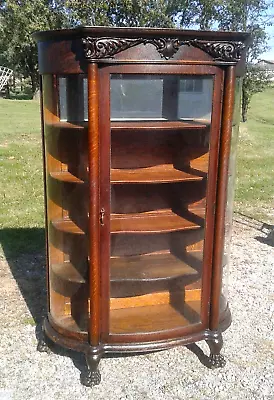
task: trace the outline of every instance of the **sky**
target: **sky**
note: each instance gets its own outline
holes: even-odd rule
[[[269,49],[269,50],[261,55],[260,54],[260,59],[263,59],[270,60],[274,61],[274,25],[266,28],[266,30],[269,36],[269,40],[268,44],[270,48]],[[268,13],[270,17],[270,21],[272,22],[273,21],[274,17],[274,6],[273,6],[269,8]],[[272,18],[272,21],[271,20]]]
[[[270,38],[268,44],[270,48],[268,51],[260,55],[260,59],[263,59],[270,60],[274,61],[274,26],[271,26],[266,29],[268,34]]]

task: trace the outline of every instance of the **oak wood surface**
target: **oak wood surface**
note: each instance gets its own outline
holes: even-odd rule
[[[178,305],[174,307],[170,304],[161,304],[159,305],[130,308],[115,309],[110,311],[110,332],[113,334],[130,334],[128,333],[142,334],[148,332],[154,332],[171,330],[175,328],[188,326],[188,325],[199,322],[200,302],[198,301],[187,302],[192,311],[192,314],[188,320],[183,314],[183,308],[179,309]]]
[[[131,281],[153,281],[173,279],[188,275],[193,275],[197,276],[198,272],[183,260],[167,252],[165,253],[147,254],[138,256],[116,257],[112,257],[110,261],[110,270],[111,274],[110,278],[112,282],[116,281],[120,282]],[[199,252],[194,254],[200,262],[202,259],[202,254]]]
[[[88,117],[89,121],[88,132],[88,140],[89,152],[88,156],[89,168],[89,257],[90,267],[89,271],[90,287],[90,309],[89,332],[89,338],[91,346],[97,346],[100,341],[100,236],[99,215],[100,209],[99,200],[99,192],[100,188],[99,181],[100,172],[99,171],[100,147],[99,143],[100,139],[99,120],[99,80],[98,65],[91,63],[88,68]]]
[[[63,182],[77,183],[79,184],[84,183],[84,181],[71,173],[68,171],[59,171],[57,172],[51,172],[50,175],[52,178]]]
[[[111,129],[114,133],[116,130],[121,131],[128,131],[130,134],[133,130],[144,131],[148,131],[150,132],[156,129],[157,133],[160,131],[167,131],[190,130],[194,130],[205,129],[209,124],[210,126],[210,121],[206,120],[176,120],[172,121],[166,120],[161,121],[135,120],[137,121],[123,120],[115,121],[115,119],[111,119]]]
[[[111,234],[128,233],[138,233],[142,234],[146,233],[169,232],[182,230],[195,229],[200,228],[200,224],[191,221],[175,213],[171,210],[159,210],[141,213],[131,214],[111,214]],[[199,216],[202,214],[197,212]],[[201,222],[202,224],[202,217]]]
[[[212,279],[211,307],[210,320],[210,329],[214,330],[218,329],[219,321],[219,314],[221,290],[222,278],[222,259],[224,248],[225,216],[226,211],[227,189],[230,148],[232,127],[234,103],[235,85],[235,67],[229,67],[226,72],[225,80],[224,99],[224,103],[222,113],[222,124],[220,146],[220,161],[218,179],[218,188],[216,202],[216,214],[214,248]]]
[[[172,182],[195,181],[203,180],[203,176],[193,174],[177,169],[171,164],[164,164],[151,167],[134,169],[111,169],[111,184],[128,183],[155,183]]]
[[[113,62],[136,62],[135,65],[85,65],[79,51],[81,34],[89,32],[101,35],[101,28],[90,30],[85,28],[65,33],[53,33],[62,40],[48,44],[39,42],[44,54],[40,61],[42,71],[60,73],[88,72],[89,122],[59,121],[58,98],[58,81],[56,77],[44,76],[44,120],[45,165],[47,176],[50,286],[53,318],[52,325],[57,324],[60,333],[77,338],[89,337],[89,344],[99,346],[100,341],[142,340],[172,337],[176,330],[182,335],[206,328],[209,320],[208,305],[211,301],[211,329],[218,329],[221,276],[221,262],[226,184],[230,123],[232,112],[234,76],[230,68],[225,83],[223,121],[220,154],[219,145],[224,70],[213,65],[216,61],[199,49],[182,46],[173,59],[165,62],[153,45],[136,47],[114,57]],[[110,121],[109,96],[109,73],[164,74],[168,82],[169,74],[211,76],[214,81],[212,121]],[[142,33],[146,35],[177,35],[182,31],[110,29],[110,34],[133,35]],[[75,82],[72,74],[68,90],[70,115],[75,115],[72,94]],[[164,114],[169,119],[175,119],[176,99],[174,95],[172,113],[164,103]],[[234,40],[240,36],[211,34],[215,39]],[[81,266],[90,261],[89,275]],[[38,33],[39,40],[47,40],[50,36]],[[161,290],[154,282],[165,282]],[[175,286],[168,286],[167,281],[177,281]],[[89,251],[84,247],[88,236]],[[182,283],[180,290],[176,291],[178,281]],[[211,270],[214,246],[213,276]],[[187,254],[188,259],[183,261],[182,254]],[[83,191],[77,191],[76,187],[84,187]],[[89,293],[84,288],[88,281]],[[172,91],[166,85],[165,93]],[[181,33],[184,38],[189,33]],[[217,206],[215,214],[216,192]]]

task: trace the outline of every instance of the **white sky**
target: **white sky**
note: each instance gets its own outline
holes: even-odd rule
[[[270,37],[268,44],[270,48],[267,52],[263,53],[260,57],[262,59],[270,60],[274,60],[274,26],[272,26],[267,28],[267,32]]]

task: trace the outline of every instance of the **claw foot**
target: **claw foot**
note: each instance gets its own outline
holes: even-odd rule
[[[99,371],[100,370],[95,370],[97,371],[88,371],[82,378],[82,384],[88,387],[92,387],[100,384],[101,380],[101,375]]]
[[[224,358],[221,354],[211,354],[208,359],[208,367],[212,369],[219,368],[221,368],[225,366],[226,364],[226,362]]]
[[[37,351],[46,353],[51,354],[52,352],[49,346],[44,337],[42,338],[40,338],[37,346]]]

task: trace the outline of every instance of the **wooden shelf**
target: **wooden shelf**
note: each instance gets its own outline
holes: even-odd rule
[[[74,318],[68,315],[69,316],[65,316],[57,318],[55,316],[54,320],[56,324],[56,325],[60,326],[60,327],[75,333],[87,334],[88,326],[88,318],[86,318],[84,322],[83,321],[80,328],[79,326],[74,319]]]
[[[143,121],[137,120],[123,120],[125,121],[119,120],[121,121],[111,121],[111,131],[120,130],[131,130],[135,129],[139,131],[150,130],[168,130],[173,131],[182,129],[186,130],[193,129],[197,130],[198,129],[205,129],[210,125],[210,121],[180,120],[176,121],[160,120],[141,120]]]
[[[200,322],[200,313],[201,301],[191,301],[186,303],[188,309],[186,313],[187,317],[184,314],[182,305],[182,312],[177,307],[175,308],[170,304],[164,304],[149,306],[121,308],[110,310],[110,334],[140,334],[144,333],[165,331],[188,326],[191,324]]]
[[[79,234],[84,235],[85,233],[81,228],[72,221],[69,219],[63,219],[59,220],[54,220],[51,222],[54,227],[55,228],[60,231],[67,233],[75,234]]]
[[[172,232],[176,231],[197,229],[201,227],[201,223],[196,223],[176,214],[170,210],[156,210],[158,211],[153,211],[134,214],[112,214],[110,223],[111,233],[115,234],[124,233],[137,233],[142,234],[151,233]],[[51,222],[54,228],[65,233],[78,234],[84,235],[85,231],[68,218],[64,219],[52,220]],[[196,217],[203,218],[204,210],[196,209],[191,211]]]
[[[201,227],[201,225],[188,220],[176,214],[170,210],[156,210],[158,211],[153,211],[134,214],[111,214],[111,233],[117,234],[120,233],[142,233],[140,234],[150,233],[171,232],[175,231],[184,230],[197,229]]]
[[[157,254],[149,254],[137,256],[117,257],[111,257],[110,266],[111,282],[118,282],[153,281],[170,280],[177,279],[182,277],[191,276],[198,279],[199,272],[195,269],[182,258],[181,259],[168,252],[169,253]],[[202,262],[203,252],[192,252],[191,256],[195,258],[198,262]]]
[[[87,275],[87,265],[84,272],[82,273],[77,269],[76,269],[74,265],[68,262],[64,262],[66,263],[54,264],[51,265],[50,274],[50,280],[53,290],[58,293],[66,297],[72,297],[81,287],[81,291],[85,289],[83,287],[86,283],[85,275]]]
[[[57,121],[52,123],[46,122],[45,125],[46,128],[61,129],[78,130],[82,130],[87,129],[88,125],[88,121],[73,121],[69,122],[65,121]]]
[[[85,284],[86,280],[80,272],[76,269],[74,265],[68,262],[64,262],[66,263],[57,264],[53,264],[51,265],[51,269],[52,273],[58,277],[58,278],[70,283],[81,284]]]
[[[49,174],[51,178],[64,182],[81,184],[85,182],[67,171],[61,171],[59,172],[52,172]]]
[[[111,169],[111,184],[132,183],[161,183],[172,182],[195,181],[200,181],[205,177],[202,175],[194,174],[179,170],[174,168],[173,164],[165,164],[145,168],[129,169]]]
[[[197,301],[201,302],[201,286],[199,289],[187,290],[183,290],[175,292],[165,291],[156,292],[134,296],[135,297],[120,297],[116,298],[114,297],[110,298],[110,310],[121,309],[137,307],[143,307],[168,304],[172,303],[172,298],[177,297],[184,298],[182,299],[184,302]]]

